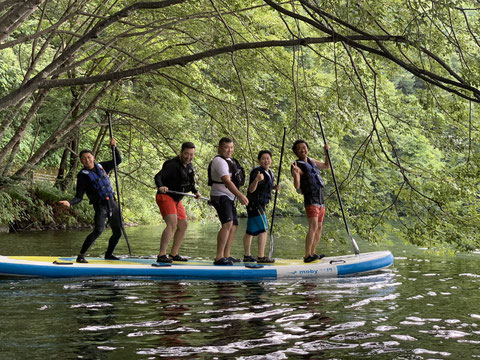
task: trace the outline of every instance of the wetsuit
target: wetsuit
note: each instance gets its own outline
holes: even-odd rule
[[[199,191],[195,188],[194,171],[192,164],[190,163],[184,166],[178,155],[177,157],[167,160],[163,165],[161,171],[158,172],[155,177],[155,183],[158,188],[163,186],[168,187],[169,190],[186,193],[190,191],[195,194]],[[183,195],[167,193],[165,195],[172,197],[175,202],[182,201]],[[161,194],[159,189],[156,194]]]
[[[91,170],[82,169],[77,176],[77,184],[75,197],[69,201],[70,205],[74,205],[80,203],[83,199],[85,192],[95,211],[94,222],[94,229],[86,238],[79,253],[84,255],[89,248],[102,233],[105,228],[106,220],[109,220],[112,231],[112,235],[109,240],[108,247],[105,256],[111,256],[121,236],[121,219],[118,206],[113,196],[107,196],[109,199],[101,198],[99,190],[96,189],[92,178],[103,175],[99,171],[98,164],[94,164],[97,165]],[[107,175],[114,168],[114,162],[111,160],[99,163]],[[115,146],[115,153],[118,165],[122,161],[120,153]],[[108,176],[102,180],[109,183]],[[95,172],[95,175],[89,175],[89,171]]]

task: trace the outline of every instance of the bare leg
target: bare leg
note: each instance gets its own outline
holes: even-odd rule
[[[311,252],[312,255],[316,253],[316,248],[320,240],[322,233],[323,224],[322,223],[318,223],[317,231],[315,233],[314,237],[314,241],[312,245]]]
[[[306,236],[305,249],[305,258],[309,257],[309,256],[313,255],[312,250],[313,249],[315,248],[314,243],[315,245],[315,234],[317,230],[318,226],[318,217],[309,217],[308,220],[309,224],[309,228]]]
[[[225,257],[227,258],[231,256],[230,253],[231,247],[233,243],[235,236],[236,231],[238,227],[237,225],[232,225],[232,226],[228,235],[227,242],[225,248],[223,257]]]
[[[168,214],[164,219],[166,223],[166,226],[162,233],[160,247],[160,251],[159,255],[166,255],[166,251],[169,243],[177,227],[177,215],[175,214]]]
[[[258,255],[259,257],[263,257],[265,256],[264,254],[266,242],[267,236],[267,232],[263,232],[258,235]]]
[[[228,239],[233,225],[233,221],[229,221],[231,222],[224,223],[219,231],[217,235],[217,255],[215,260],[219,260],[219,259],[224,257],[225,249],[227,245]]]
[[[174,235],[174,240],[170,254],[174,256],[178,255],[179,249],[184,239],[184,238],[188,224],[187,220],[186,219],[182,219],[177,221],[177,228]]]
[[[243,238],[244,251],[244,255],[250,256],[251,254],[251,244],[252,238],[253,236],[249,234],[245,234]]]

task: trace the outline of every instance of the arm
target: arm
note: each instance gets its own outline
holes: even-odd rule
[[[86,189],[86,180],[84,176],[78,176],[77,179],[76,193],[73,199],[69,201],[65,200],[57,202],[64,206],[69,207],[76,204],[80,203],[83,199]]]
[[[191,191],[194,195],[195,194],[196,199],[198,199],[202,197],[202,196],[199,192],[195,185],[195,182],[193,174],[192,177],[192,187]]]
[[[193,171],[189,172],[189,178],[191,186],[191,192],[196,195],[196,198],[200,198],[201,196],[199,193],[197,187],[196,189],[195,178],[195,174],[193,170],[193,167],[190,163],[189,165],[192,170]]]
[[[253,181],[250,184],[248,188],[248,192],[251,193],[255,192],[257,188],[259,181],[260,183],[263,179],[264,181],[264,175],[259,171],[257,171],[257,174]]]
[[[162,172],[164,169],[164,167],[161,168],[163,169],[159,171],[155,176],[154,180],[158,190],[161,192],[159,193],[165,193],[168,191],[168,187],[164,185],[161,178],[162,176]]]
[[[113,170],[115,165],[113,159],[109,161],[100,162],[100,163],[104,169],[107,173],[107,174],[112,170]],[[121,155],[117,147],[114,147],[116,163],[118,166],[122,161]]]
[[[303,176],[303,171],[299,168],[296,161],[292,163],[291,170],[292,175],[294,182],[294,186],[297,191],[300,187],[300,179],[302,174]]]
[[[246,196],[241,193],[233,183],[230,178],[230,175],[225,175],[221,177],[221,179],[223,183],[227,188],[227,189],[235,195],[243,205],[248,205],[248,200]]]
[[[122,159],[121,154],[117,147],[114,148],[115,152],[116,161],[117,165],[118,165],[122,163]]]
[[[325,162],[322,162],[312,158],[312,162],[313,160],[317,167],[317,168],[322,169],[328,169],[330,168],[330,164],[329,157],[327,154],[327,153],[330,148],[328,144],[325,144],[324,148],[325,152],[325,158],[326,158]]]

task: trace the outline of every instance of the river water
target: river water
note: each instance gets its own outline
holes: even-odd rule
[[[230,281],[164,281],[148,279],[0,279],[0,359],[157,359],[371,359],[480,359],[480,275],[478,254],[461,254],[455,257],[436,256],[418,248],[397,243],[375,246],[358,241],[362,252],[389,248],[395,256],[395,264],[390,269],[368,275],[348,278],[308,281]],[[71,256],[77,253],[88,230],[0,234],[0,255],[48,255]],[[181,254],[196,258],[214,258],[217,224],[190,224]],[[143,226],[127,229],[134,255],[154,255],[158,250],[161,226]],[[276,238],[276,256],[285,258],[302,257],[303,235],[296,240]],[[89,252],[92,256],[103,255],[108,235],[104,234]],[[328,255],[338,255],[351,251],[349,246],[330,243],[327,250]],[[241,221],[234,250],[236,257],[242,254],[241,240],[245,224]],[[116,252],[120,254],[127,252],[123,239]]]

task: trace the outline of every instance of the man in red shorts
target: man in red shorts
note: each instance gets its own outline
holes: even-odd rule
[[[292,163],[291,170],[295,188],[301,192],[304,196],[304,203],[309,226],[306,237],[304,262],[311,262],[320,259],[326,255],[316,255],[316,247],[320,239],[322,232],[322,226],[325,213],[324,198],[323,190],[324,186],[324,182],[320,175],[319,169],[327,169],[331,167],[328,158],[323,162],[308,157],[308,152],[309,148],[306,141],[299,139],[294,142],[292,149],[298,159]],[[328,150],[329,146],[325,144],[323,149]]]
[[[180,246],[183,241],[188,224],[185,210],[181,201],[184,196],[168,192],[172,191],[185,193],[190,191],[195,194],[198,199],[201,196],[195,186],[194,174],[194,170],[191,163],[195,153],[195,145],[191,142],[186,142],[182,144],[180,154],[174,158],[167,160],[163,165],[161,170],[155,175],[155,182],[158,190],[156,197],[156,201],[166,225],[161,237],[160,252],[157,258],[157,262],[170,263],[173,261],[188,261],[188,259],[178,254]],[[173,235],[174,240],[170,254],[167,257],[167,248]]]

